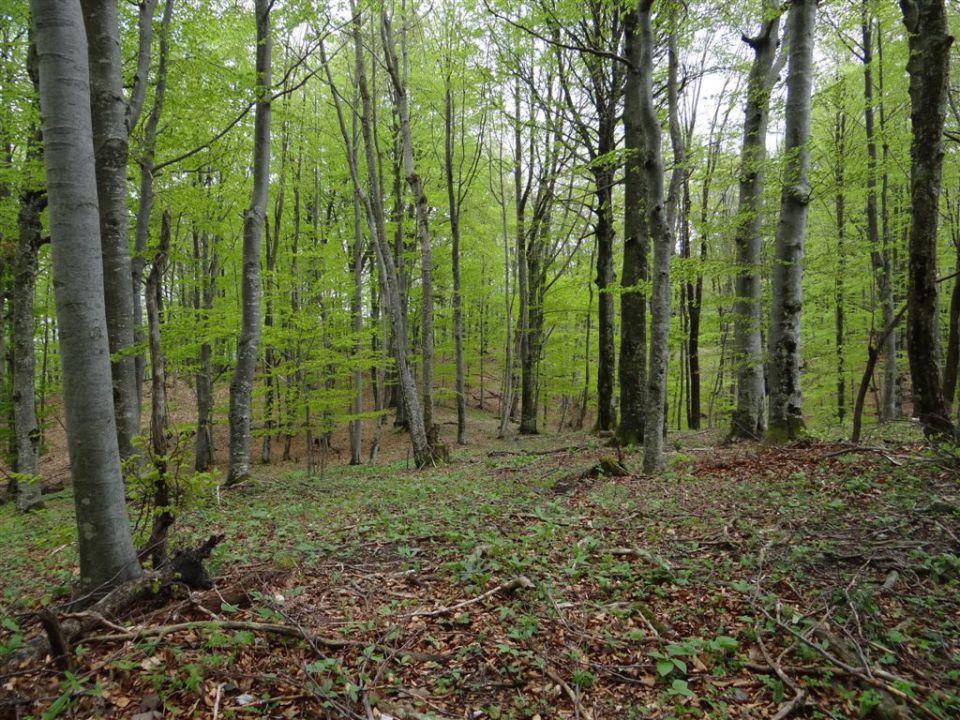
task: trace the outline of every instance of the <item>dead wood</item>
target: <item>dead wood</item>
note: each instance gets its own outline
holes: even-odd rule
[[[123,642],[134,641],[150,638],[158,641],[170,635],[191,630],[223,630],[246,631],[271,634],[305,641],[315,648],[338,649],[354,648],[361,649],[369,647],[372,643],[338,638],[330,638],[310,633],[302,628],[292,624],[212,619],[149,627],[121,628],[121,632],[86,636],[85,641],[90,643],[99,642]],[[449,656],[394,649],[385,645],[376,645],[376,647],[392,652],[396,655],[419,661],[444,663],[449,660]]]
[[[217,545],[224,539],[224,535],[213,535],[196,548],[178,551],[170,562],[157,572],[144,573],[141,577],[117,586],[80,613],[63,611],[83,608],[83,601],[91,596],[71,601],[61,610],[62,622],[52,607],[45,610],[50,615],[44,621],[44,613],[39,614],[45,633],[34,638],[9,656],[8,662],[21,664],[50,654],[58,659],[64,657],[69,658],[69,647],[112,618],[122,617],[138,604],[148,601],[163,602],[169,598],[169,590],[176,585],[185,585],[192,589],[208,589],[213,587],[213,582],[203,564]]]
[[[567,446],[558,448],[546,450],[540,450],[506,451],[500,450],[487,453],[488,458],[515,456],[546,456],[560,454],[570,454],[590,449],[585,446]]]
[[[871,453],[879,455],[889,462],[893,465],[899,467],[904,464],[883,448],[866,446],[853,446],[829,453],[823,456],[824,459],[837,457],[847,454],[854,454]]]
[[[47,607],[38,613],[39,619],[47,637],[54,663],[62,672],[74,672],[76,667],[69,642],[65,636],[57,615],[51,608]]]
[[[527,589],[535,587],[533,582],[523,574],[508,582],[503,583],[491,589],[476,597],[461,602],[451,606],[430,611],[416,611],[405,615],[402,617],[434,617],[449,614],[457,611],[463,608],[480,602],[501,592],[509,593],[519,589]]]
[[[813,628],[813,634],[827,641],[833,653],[827,650],[773,616],[762,605],[753,604],[765,617],[796,640],[811,649],[861,685],[878,691],[882,700],[873,712],[875,717],[881,720],[905,720],[916,717],[910,708],[933,720],[939,720],[938,716],[931,711],[919,700],[896,688],[893,683],[903,683],[904,679],[891,673],[876,668],[858,667],[855,663],[860,662],[858,655],[848,648],[846,644],[820,625]],[[920,689],[932,693],[932,688],[915,683],[909,683]]]

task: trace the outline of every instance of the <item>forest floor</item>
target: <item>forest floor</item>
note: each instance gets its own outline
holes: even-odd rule
[[[409,468],[396,435],[397,450],[376,466],[329,465],[321,481],[290,465],[257,466],[254,479],[230,490],[200,489],[176,525],[177,543],[191,544],[215,531],[227,536],[212,559],[216,591],[188,594],[114,618],[74,648],[76,669],[65,676],[50,663],[13,666],[0,658],[0,717],[391,718],[856,718],[899,707],[900,717],[960,717],[960,477],[911,443],[857,451],[839,444],[807,444],[779,450],[756,445],[720,447],[709,433],[673,436],[667,473],[644,478],[638,452],[622,453],[629,474],[615,478],[590,470],[612,452],[595,436],[577,432],[497,441],[492,418],[472,411],[470,445],[453,448],[453,463],[420,473]],[[0,507],[0,657],[41,630],[31,613],[68,595],[76,573],[70,488],[46,497],[45,509],[19,518],[9,504]]]

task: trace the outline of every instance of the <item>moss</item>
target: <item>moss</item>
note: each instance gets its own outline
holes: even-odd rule
[[[807,437],[806,427],[802,419],[797,419],[793,418],[782,422],[771,423],[764,437],[764,441],[770,445],[784,445]]]
[[[622,477],[631,475],[628,469],[621,463],[619,459],[613,456],[603,456],[595,467],[596,474],[606,477]]]
[[[621,447],[640,447],[643,443],[642,433],[637,430],[618,429],[615,436],[616,443]]]

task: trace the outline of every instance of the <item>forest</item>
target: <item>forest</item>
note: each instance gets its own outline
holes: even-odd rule
[[[960,78],[957,0],[522,0],[0,0],[0,718],[409,718],[850,718],[946,720],[960,715]]]

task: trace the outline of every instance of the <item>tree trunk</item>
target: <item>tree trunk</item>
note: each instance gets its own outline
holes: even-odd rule
[[[640,41],[637,35],[637,13],[635,7],[627,15],[625,21],[625,54],[633,66],[626,73],[623,117],[625,150],[624,189],[624,245],[622,275],[620,360],[619,369],[621,418],[617,433],[620,444],[626,446],[639,444],[643,439],[646,377],[646,303],[643,288],[639,286],[648,280],[647,260],[649,240],[645,217],[645,194],[643,167],[644,140],[641,120],[640,95],[641,89],[640,64]]]
[[[948,340],[943,380],[945,399],[948,407],[952,404],[957,394],[958,367],[960,363],[960,240],[955,248],[957,253],[954,283],[950,303]]]
[[[35,332],[34,309],[35,285],[38,266],[38,250],[42,242],[41,214],[46,204],[46,194],[34,176],[35,171],[28,167],[25,187],[21,190],[18,217],[18,242],[15,261],[12,300],[12,338],[13,372],[12,394],[16,440],[16,470],[19,476],[16,480],[16,504],[19,511],[29,510],[41,503],[41,489],[39,473],[39,453],[41,436],[36,412],[35,371]],[[42,159],[40,128],[36,127],[27,146],[26,163],[34,168]],[[36,55],[32,48],[29,52],[28,68],[36,86]]]
[[[864,116],[867,147],[867,194],[866,203],[867,237],[871,247],[871,259],[877,288],[881,304],[883,321],[886,326],[893,317],[893,293],[889,267],[890,259],[886,247],[881,245],[877,197],[877,148],[875,130],[872,32],[868,0],[864,0],[862,11],[862,60],[864,67]],[[885,367],[882,400],[880,414],[883,421],[893,420],[898,414],[896,403],[896,335],[890,332],[883,349],[883,358]]]
[[[109,344],[112,357],[113,398],[119,447],[122,459],[133,453],[133,440],[139,433],[139,404],[135,360],[130,351],[134,344],[133,290],[129,279],[132,273],[128,241],[126,170],[128,151],[127,111],[123,93],[123,73],[116,0],[82,0],[85,27],[88,40],[91,104],[99,208],[104,288]]]
[[[673,249],[673,231],[668,221],[664,199],[664,170],[661,145],[661,130],[653,95],[654,38],[651,16],[652,0],[639,0],[637,21],[640,47],[640,121],[643,129],[644,145],[643,163],[645,175],[647,223],[654,249],[654,263],[652,281],[650,351],[644,432],[644,473],[659,473],[664,467],[663,448],[666,412],[667,368],[669,356],[669,338],[671,291],[670,279]]]
[[[363,410],[363,371],[360,361],[362,346],[363,317],[362,310],[363,276],[363,256],[360,200],[354,193],[353,204],[353,231],[352,266],[353,282],[351,305],[352,328],[354,335],[353,351],[354,355],[352,412],[355,417],[350,426],[350,465],[362,465],[362,434],[363,420],[359,417]]]
[[[277,285],[275,276],[282,229],[285,195],[286,162],[289,149],[289,123],[286,119],[282,124],[281,159],[278,175],[279,177],[273,214],[273,233],[271,237],[269,223],[265,222],[266,238],[266,273],[263,284],[266,297],[264,312],[264,326],[268,335],[265,350],[264,365],[265,385],[263,434],[261,448],[261,464],[270,464],[273,437],[277,423],[274,422],[274,406],[279,404],[279,394],[280,386],[276,371],[279,364],[279,355],[273,343],[272,330],[275,322],[274,309],[274,298]]]
[[[111,388],[110,350],[107,336],[93,133],[89,114],[76,111],[90,106],[88,61],[81,7],[77,0],[30,0],[39,63],[45,163],[48,186],[53,271],[63,378],[63,399],[78,529],[81,593],[95,595],[140,574],[127,514]]]
[[[213,422],[213,393],[212,348],[210,341],[203,341],[200,347],[197,372],[195,378],[197,402],[197,428],[195,446],[195,471],[200,472],[207,472],[214,463]],[[196,307],[198,326],[205,338],[209,330],[210,315],[216,291],[216,280],[218,265],[216,249],[207,232],[194,235],[194,260],[198,267],[199,280]]]
[[[242,318],[240,336],[238,340],[236,368],[230,386],[230,445],[227,484],[234,484],[244,479],[250,473],[250,436],[253,386],[260,340],[261,291],[260,272],[260,252],[262,229],[266,213],[269,185],[270,139],[270,101],[268,95],[271,85],[270,0],[256,0],[255,9],[257,32],[256,61],[256,100],[253,159],[253,181],[251,205],[244,215],[243,244]]]
[[[131,263],[134,333],[138,346],[142,340],[141,333],[142,317],[141,296],[146,255],[150,229],[149,227],[154,198],[153,184],[154,180],[153,172],[158,128],[164,102],[167,79],[169,35],[174,0],[166,0],[162,19],[157,74],[153,105],[143,129],[142,148],[138,163],[140,168],[140,180],[139,201],[136,218],[134,245],[134,251]],[[134,358],[138,409],[141,403],[143,378],[145,371],[145,359],[143,351],[138,351]]]
[[[912,141],[911,150],[911,220],[909,250],[909,272],[907,342],[913,389],[915,411],[927,435],[951,435],[954,428],[945,400],[939,362],[939,325],[937,269],[937,236],[943,155],[943,133],[949,76],[950,50],[953,40],[949,34],[944,0],[900,0],[904,23],[909,34],[909,59],[907,65],[910,83]]]
[[[169,452],[167,403],[166,398],[166,360],[161,341],[161,316],[163,304],[162,287],[162,278],[166,268],[170,245],[171,221],[169,209],[163,211],[159,242],[145,288],[151,374],[151,399],[150,448],[156,474],[153,480],[153,511],[152,528],[146,547],[149,551],[155,569],[165,564],[167,558],[166,547],[167,532],[173,521],[168,473],[167,456]]]
[[[535,378],[529,373],[535,367],[530,361],[530,314],[526,227],[525,216],[527,199],[529,190],[524,188],[522,159],[524,154],[520,98],[520,80],[518,75],[514,87],[515,115],[513,119],[514,159],[514,182],[517,250],[518,292],[520,302],[517,331],[518,353],[520,368],[520,434],[537,434],[537,415],[535,401]]]
[[[428,441],[424,418],[414,378],[407,359],[408,348],[407,325],[399,285],[400,281],[392,250],[386,237],[381,184],[377,169],[373,119],[372,98],[367,81],[361,32],[361,17],[354,4],[351,4],[352,28],[357,84],[361,100],[360,124],[367,169],[367,192],[360,179],[358,154],[346,125],[337,93],[334,90],[334,102],[342,135],[347,146],[347,158],[355,193],[359,196],[366,213],[368,227],[376,256],[383,294],[393,333],[395,357],[402,401],[413,448],[415,464],[421,468],[433,463],[432,450]],[[326,65],[327,80],[331,87],[335,88],[332,74]]]
[[[811,123],[814,36],[817,0],[794,0],[790,7],[787,28],[788,73],[786,82],[787,94],[785,114],[784,171],[779,224],[777,229],[772,288],[772,302],[768,352],[770,381],[769,432],[774,441],[781,442],[798,438],[804,431],[800,370],[800,325],[802,305],[803,258],[810,191],[808,175],[810,160],[808,143]]]
[[[737,272],[735,286],[733,362],[737,378],[736,407],[732,416],[730,436],[733,440],[759,439],[765,431],[764,397],[765,392],[762,338],[762,286],[761,269],[763,260],[762,221],[767,131],[771,90],[775,79],[774,65],[777,53],[780,14],[776,12],[763,26],[755,38],[742,37],[754,50],[754,58],[748,78],[742,148],[741,152],[737,226],[735,235]]]
[[[884,306],[884,323],[888,324],[893,319],[894,305],[893,256],[894,251],[890,225],[888,196],[889,192],[889,183],[890,149],[886,123],[884,70],[883,59],[883,35],[878,32],[876,37],[877,41],[878,95],[878,115],[880,134],[882,141],[882,166],[880,200],[881,234],[881,250],[883,285],[889,290],[890,302]],[[897,364],[898,333],[889,334],[883,346],[884,392],[890,395],[883,400],[884,407],[893,407],[891,419],[900,417],[902,410],[901,384]]]
[[[615,352],[615,297],[611,290],[616,282],[614,267],[614,243],[615,229],[613,223],[613,176],[610,170],[594,171],[596,203],[595,212],[596,216],[595,231],[597,244],[595,281],[598,294],[598,333],[599,345],[597,379],[597,391],[598,413],[596,425],[598,430],[607,431],[617,428],[615,397],[616,359]],[[600,156],[605,158],[614,148],[603,145],[603,129],[601,129]]]
[[[446,75],[444,124],[445,132],[445,169],[452,242],[453,309],[456,375],[457,433],[457,442],[462,445],[466,443],[466,396],[463,339],[463,320],[460,269],[460,206],[455,192],[453,119],[454,111],[450,76],[449,71]]]
[[[403,169],[414,200],[416,227],[421,247],[421,331],[423,422],[429,437],[433,429],[433,369],[434,335],[432,242],[429,225],[430,206],[423,187],[423,182],[416,170],[410,121],[408,93],[408,68],[406,34],[406,16],[401,31],[401,61],[397,57],[391,21],[385,10],[381,10],[381,29],[387,70],[392,82],[394,99],[399,119],[402,150]]]
[[[502,144],[501,144],[497,175],[499,182],[498,192],[493,192],[500,206],[501,233],[503,241],[504,275],[504,364],[501,388],[499,411],[499,425],[498,438],[505,438],[508,430],[514,390],[513,379],[514,368],[512,328],[513,318],[513,298],[511,286],[511,273],[510,242],[507,215],[507,202],[503,172]]]
[[[846,116],[842,106],[843,100],[843,83],[841,79],[838,86],[840,95],[838,100],[839,106],[835,122],[835,148],[837,154],[835,176],[835,217],[837,232],[837,270],[835,278],[835,339],[837,360],[836,389],[837,417],[842,426],[846,413],[846,389],[844,361],[845,357],[845,286],[846,260],[845,255],[846,203],[845,188],[846,146]],[[874,201],[874,221],[876,214]]]

